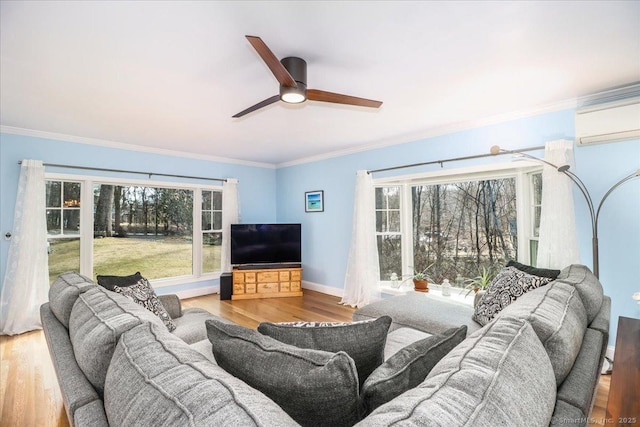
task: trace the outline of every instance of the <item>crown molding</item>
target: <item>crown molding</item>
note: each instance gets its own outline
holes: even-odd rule
[[[61,141],[77,143],[118,149],[156,154],[209,161],[223,163],[272,169],[276,168],[275,164],[242,160],[192,153],[175,150],[156,148],[93,138],[84,137],[30,129],[0,125],[0,133],[4,133],[32,137],[50,139]]]
[[[272,169],[279,169],[349,155],[422,140],[472,129],[501,123],[551,112],[577,107],[578,101],[573,99],[540,106],[535,108],[502,114],[425,129],[410,133],[400,134],[363,144],[358,146],[275,164],[188,153],[174,150],[155,148],[138,145],[92,138],[83,137],[0,125],[0,132],[12,134],[65,141],[135,151],[232,164]]]
[[[275,164],[278,169],[348,155],[387,147],[412,142],[486,126],[497,124],[519,119],[576,107],[577,103],[575,99],[545,105],[531,109],[485,117],[480,119],[465,121],[422,130],[416,132],[398,135],[391,137],[382,139],[358,146],[342,150],[338,150],[326,153],[281,163]]]

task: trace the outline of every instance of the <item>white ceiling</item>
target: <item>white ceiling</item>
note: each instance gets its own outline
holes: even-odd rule
[[[491,2],[303,1],[172,2],[56,1],[25,2],[1,1],[0,118],[5,130],[12,127],[212,156],[278,164],[368,146],[411,141],[436,132],[507,115],[557,108],[585,95],[640,80],[640,2],[590,1]],[[308,62],[308,87],[384,101],[380,110],[309,101],[297,107],[280,102],[237,120],[230,116],[278,92],[278,83],[243,35],[259,35],[279,58],[298,55]]]

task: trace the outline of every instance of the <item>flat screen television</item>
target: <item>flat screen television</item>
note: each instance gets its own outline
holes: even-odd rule
[[[231,264],[238,266],[247,265],[270,264],[301,264],[301,224],[231,224]]]

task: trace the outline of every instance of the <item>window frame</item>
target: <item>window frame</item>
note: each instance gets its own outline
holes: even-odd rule
[[[404,260],[404,254],[406,243],[405,234],[403,231],[405,226],[405,222],[403,218],[403,214],[406,210],[403,205],[405,199],[403,194],[405,190],[404,186],[397,184],[387,184],[385,185],[378,185],[374,187],[374,193],[377,188],[383,188],[398,187],[399,208],[389,208],[388,197],[386,195],[386,205],[382,210],[375,206],[376,220],[375,240],[377,245],[377,236],[400,236],[401,260]],[[399,231],[389,231],[389,215],[391,211],[396,212],[397,210],[399,217]],[[382,212],[386,213],[387,231],[377,231],[377,213]],[[404,263],[401,261],[402,269],[401,275],[404,277],[405,273]],[[386,280],[378,280],[381,282],[390,283],[392,279]],[[400,276],[397,280],[403,280]]]
[[[518,261],[530,265],[530,241],[539,239],[533,235],[534,218],[533,211],[534,194],[533,194],[532,175],[542,172],[542,166],[536,162],[528,161],[519,161],[515,163],[505,163],[475,166],[387,177],[373,179],[373,192],[378,187],[401,186],[400,197],[402,245],[402,277],[410,277],[413,273],[413,246],[411,234],[404,231],[413,229],[411,206],[411,187],[419,185],[432,185],[493,179],[514,178],[516,185],[516,198],[518,241]],[[379,279],[378,284],[382,287],[387,287],[391,281]]]
[[[223,191],[222,185],[169,181],[147,180],[91,175],[79,175],[63,173],[45,173],[45,181],[79,182],[81,186],[80,229],[80,273],[88,277],[93,277],[93,245],[94,185],[99,184],[127,186],[159,187],[163,188],[193,190],[192,271],[191,275],[180,276],[149,280],[154,287],[158,288],[219,279],[222,271],[202,273],[202,191]],[[57,238],[65,238],[73,237],[77,235],[64,235]],[[47,238],[55,239],[57,235],[51,235],[47,234]]]

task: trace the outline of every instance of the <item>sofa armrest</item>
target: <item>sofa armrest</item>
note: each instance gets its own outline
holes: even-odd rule
[[[164,307],[167,311],[169,315],[172,319],[182,317],[183,314],[180,300],[178,296],[174,294],[170,294],[166,295],[159,295],[158,297]]]
[[[53,366],[56,373],[70,425],[75,426],[76,411],[90,404],[97,407],[102,407],[101,399],[76,362],[74,351],[67,328],[53,315],[48,302],[40,306],[40,313],[43,329]],[[99,418],[104,417],[103,421],[94,425],[108,425],[104,411],[96,411],[93,416]]]
[[[608,337],[610,328],[611,306],[611,297],[604,295],[601,307],[598,313],[589,326],[589,328],[597,330],[601,332],[605,335],[605,341],[608,341]]]

